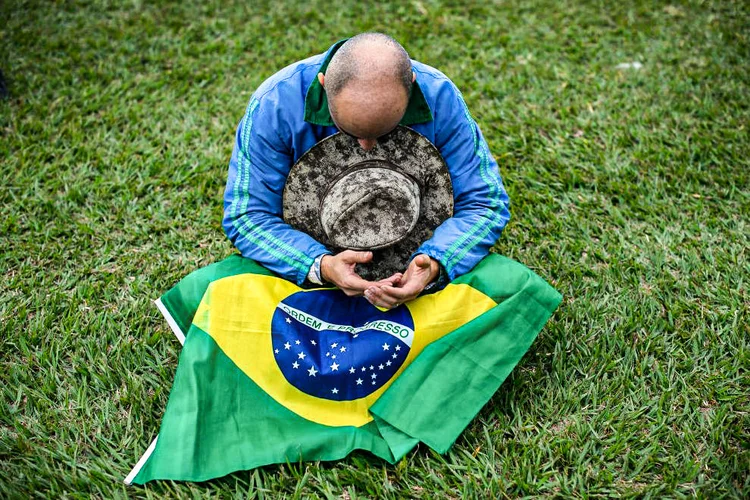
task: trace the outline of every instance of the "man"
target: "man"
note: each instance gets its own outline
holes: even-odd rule
[[[334,284],[350,296],[363,295],[375,306],[391,308],[415,298],[428,287],[440,286],[473,268],[489,251],[509,219],[508,200],[497,166],[477,125],[471,117],[459,91],[447,77],[435,69],[411,59],[403,48],[392,38],[378,33],[365,33],[335,44],[327,52],[293,64],[269,78],[256,90],[239,125],[230,164],[224,202],[224,228],[227,235],[243,255],[298,284],[308,281],[319,284],[323,281]],[[439,150],[449,168],[454,192],[454,215],[438,227],[431,238],[422,244],[404,271],[377,282],[364,280],[356,273],[356,265],[370,261],[372,253],[347,250],[334,255],[325,246],[285,223],[282,218],[282,193],[289,170],[301,155],[321,140],[337,132],[350,134],[365,151],[377,147],[378,139],[395,129],[400,123],[427,137]]]

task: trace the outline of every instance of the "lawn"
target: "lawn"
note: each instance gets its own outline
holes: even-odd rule
[[[353,1],[55,2],[10,0],[0,3],[0,65],[11,94],[0,102],[0,272],[0,497],[164,497],[495,498],[529,496],[576,497],[747,497],[750,493],[750,292],[750,107],[750,5],[743,1],[498,1],[466,2],[429,0],[383,3]],[[161,482],[127,489],[121,482],[157,432],[178,359],[179,345],[151,302],[189,272],[234,252],[221,230],[222,195],[234,131],[253,90],[280,67],[326,49],[337,39],[366,30],[383,30],[400,40],[414,58],[439,68],[457,83],[497,158],[511,201],[512,220],[495,249],[531,267],[564,294],[563,304],[511,376],[444,457],[422,446],[392,467],[362,452],[336,462],[270,466],[201,484]]]

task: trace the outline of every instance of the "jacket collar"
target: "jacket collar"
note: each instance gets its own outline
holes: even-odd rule
[[[306,94],[304,116],[305,121],[316,125],[327,126],[335,126],[329,112],[327,96],[316,76],[309,87]],[[410,125],[432,121],[433,117],[417,80],[412,86],[410,99],[400,125]],[[317,73],[325,73],[330,61],[334,54],[347,39],[338,42],[329,49],[322,64]]]

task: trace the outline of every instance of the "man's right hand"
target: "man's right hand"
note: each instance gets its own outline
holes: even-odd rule
[[[349,250],[345,250],[338,254],[334,255],[325,255],[321,261],[321,276],[324,280],[333,284],[339,288],[348,296],[362,296],[365,290],[371,287],[386,284],[392,284],[401,278],[401,274],[399,273],[378,282],[373,282],[365,280],[358,275],[355,271],[355,266],[360,263],[368,263],[373,257],[372,252],[366,252]]]

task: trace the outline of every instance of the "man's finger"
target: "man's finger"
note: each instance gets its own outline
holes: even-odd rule
[[[422,268],[426,268],[431,266],[431,260],[429,256],[425,254],[421,254],[416,257],[415,257],[414,261],[416,265]]]
[[[380,307],[384,307],[389,309],[394,307],[398,305],[401,301],[384,293],[382,287],[373,287],[365,290],[365,297],[374,305]]]
[[[343,261],[347,263],[365,263],[371,261],[373,256],[372,252],[362,252],[347,250],[340,254]]]
[[[379,287],[378,283],[372,282],[365,280],[355,273],[352,273],[344,279],[342,285],[349,290],[353,290],[361,294],[366,290],[373,287]]]
[[[404,302],[413,299],[421,290],[416,282],[410,282],[400,288],[387,285],[380,287],[380,291],[385,295],[394,299],[400,302]]]
[[[378,281],[378,284],[382,286],[388,284],[393,285],[401,281],[402,277],[402,273],[396,273],[391,276],[387,278],[382,279]]]

